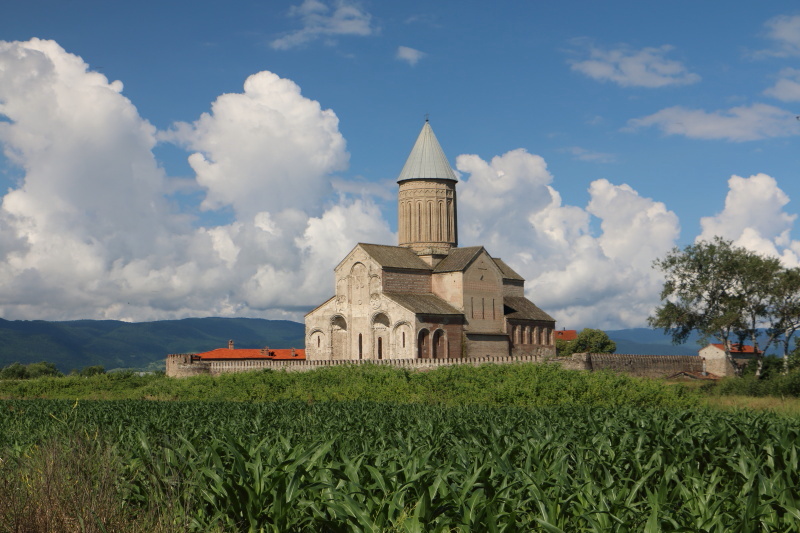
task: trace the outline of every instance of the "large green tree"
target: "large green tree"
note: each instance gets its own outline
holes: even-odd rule
[[[777,258],[764,256],[734,245],[729,241],[716,237],[710,241],[701,241],[681,249],[675,248],[665,258],[656,260],[653,265],[664,273],[665,281],[661,296],[662,303],[648,320],[650,325],[671,334],[675,343],[684,343],[692,331],[699,333],[703,344],[712,338],[723,345],[728,361],[738,370],[732,355],[732,343],[749,340],[753,345],[757,362],[756,377],[760,377],[763,364],[763,354],[773,343],[786,342],[787,353],[789,338],[800,326],[800,273],[792,269],[784,269]],[[766,333],[764,346],[758,345],[762,333]]]
[[[616,345],[603,330],[587,328],[581,331],[574,340],[570,341],[559,340],[556,342],[557,352],[559,356],[568,356],[575,353],[614,353],[616,350]]]
[[[800,268],[790,268],[780,272],[773,282],[773,289],[768,308],[768,318],[771,328],[768,333],[775,336],[783,348],[783,370],[784,374],[789,372],[792,360],[796,358],[797,348],[792,349],[791,342],[795,334],[800,328]]]

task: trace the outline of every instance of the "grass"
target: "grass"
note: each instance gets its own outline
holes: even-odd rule
[[[727,410],[746,409],[760,411],[769,411],[781,415],[796,417],[800,417],[800,398],[756,397],[737,395],[731,396],[706,396],[701,401],[702,405],[709,408]]]

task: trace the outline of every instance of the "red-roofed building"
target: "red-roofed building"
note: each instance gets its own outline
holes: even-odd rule
[[[571,341],[576,339],[578,334],[576,330],[557,330],[553,333],[555,333],[555,340]]]
[[[701,349],[698,354],[705,362],[705,368],[707,371],[720,376],[731,376],[736,374],[735,369],[727,359],[725,353],[724,345],[720,343],[712,343]],[[745,365],[758,354],[764,353],[761,351],[756,351],[753,346],[736,343],[731,344],[731,353],[737,366],[741,367]]]
[[[756,351],[753,346],[748,345],[744,345],[737,343],[733,343],[731,346],[731,354],[735,355],[750,356],[756,355],[758,353],[764,353],[761,351]],[[724,352],[724,345],[720,343],[714,343],[709,345],[714,347]]]
[[[194,375],[210,374],[214,375],[223,372],[237,372],[252,371],[271,367],[269,361],[304,361],[306,358],[304,349],[271,349],[267,347],[259,349],[235,349],[232,339],[226,348],[220,348],[201,353],[173,354],[167,356],[166,367],[166,375],[173,377],[184,377]]]
[[[236,349],[232,348],[219,348],[206,352],[195,354],[202,360],[257,360],[261,359],[274,360],[305,360],[305,350],[301,349],[272,349],[268,348],[258,349]]]

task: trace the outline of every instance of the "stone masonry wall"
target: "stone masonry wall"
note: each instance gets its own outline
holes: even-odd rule
[[[592,371],[607,370],[641,377],[662,378],[682,371],[695,372],[703,371],[702,358],[695,356],[619,355],[609,354],[575,354],[570,357],[544,357],[536,355],[512,357],[482,357],[434,359],[335,360],[251,360],[229,361],[200,361],[192,358],[186,354],[168,355],[167,375],[171,377],[185,377],[204,374],[217,375],[228,373],[255,371],[266,369],[304,372],[330,366],[371,364],[399,368],[421,370],[453,365],[464,365],[479,366],[483,364],[544,363],[558,365],[565,369]]]
[[[171,354],[167,356],[166,365],[166,375],[170,377],[189,377],[199,375],[206,375],[210,373],[210,363],[201,361],[198,357],[193,354]]]
[[[588,354],[590,369],[594,371],[607,370],[629,374],[635,376],[657,378],[667,377],[682,371],[693,372],[703,372],[703,363],[702,358],[695,356],[633,355],[607,354]]]
[[[286,361],[276,360],[221,361],[198,362],[183,364],[178,364],[175,373],[166,373],[172,377],[183,377],[202,374],[220,375],[220,374],[263,370],[264,369],[304,372],[331,366],[374,364],[374,365],[413,369],[427,369],[462,364],[476,366],[487,363],[498,364],[529,363],[542,362],[538,357],[479,357],[477,358],[426,359],[395,359],[373,360],[290,360]]]

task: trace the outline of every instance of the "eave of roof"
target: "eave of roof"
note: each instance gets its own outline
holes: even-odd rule
[[[306,317],[324,306],[330,302],[336,297],[332,296],[321,304],[316,307],[305,314]]]
[[[463,316],[463,312],[448,303],[444,300],[432,294],[420,294],[404,293],[384,292],[383,295],[397,303],[403,307],[417,314],[434,315],[459,316]]]
[[[521,276],[509,266],[500,258],[492,258],[497,265],[501,271],[504,279],[522,281],[526,280]]]
[[[373,259],[382,267],[411,270],[420,270],[431,271],[431,266],[425,263],[412,249],[398,246],[379,245],[375,244],[359,243],[358,245]]]
[[[436,266],[433,270],[434,273],[459,272],[465,270],[479,254],[481,251],[485,251],[482,246],[473,246],[475,247],[456,248],[452,248],[446,257],[440,262]]]
[[[505,318],[525,320],[531,320],[555,322],[553,318],[537,306],[531,301],[524,297],[504,296],[503,301],[504,305],[512,310],[512,312],[505,314]]]

